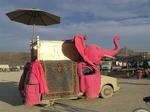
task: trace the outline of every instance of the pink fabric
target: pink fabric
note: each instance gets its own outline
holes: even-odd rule
[[[24,71],[23,73],[20,80],[19,85],[19,91],[23,91],[24,91],[25,95],[25,105],[31,106],[35,104],[40,104],[40,102],[41,94],[45,94],[48,93],[48,88],[46,83],[45,76],[43,69],[40,63],[40,61],[36,60],[33,62],[32,62],[30,67],[31,67],[29,78],[27,83],[24,89],[25,90],[23,90],[22,85],[24,80],[23,80],[25,76]]]
[[[115,49],[113,50],[107,50],[101,47],[94,44],[87,45],[86,46],[84,40],[85,42],[84,36],[80,35],[76,35],[74,38],[75,42],[75,46],[82,57],[84,61],[85,62],[79,62],[78,67],[79,83],[80,87],[80,91],[86,94],[86,97],[91,99],[96,98],[99,94],[100,89],[101,77],[100,70],[97,69],[97,67],[99,67],[102,62],[102,58],[106,55],[114,56],[115,55],[120,51],[120,47],[118,43],[119,37],[120,36],[116,36],[114,39]],[[97,71],[92,75],[86,75],[86,77],[83,73],[83,67],[86,66],[93,68]]]
[[[34,105],[35,104],[40,104],[41,93],[40,95],[39,90],[39,85],[37,84],[33,85],[29,84],[26,85],[25,94],[25,105],[30,106]]]
[[[87,67],[87,64],[84,62],[80,62],[77,67],[78,71],[79,79],[79,84],[80,92],[86,93],[85,94],[88,100],[89,99],[93,99],[99,96],[100,86],[100,82],[101,78],[100,73],[97,69],[95,73],[91,75],[92,74],[88,75],[84,75],[83,72],[83,68],[89,68],[94,69],[88,65]]]
[[[121,48],[119,44],[118,43],[118,42],[120,38],[120,36],[118,35],[116,35],[113,40],[115,47],[113,50],[108,50],[104,49],[103,52],[104,50],[104,54],[112,56],[114,56],[119,52]]]
[[[84,94],[86,86],[85,82],[85,78],[83,74],[83,66],[87,65],[83,62],[80,62],[77,66],[77,71],[79,78],[79,86],[80,92],[83,92]]]
[[[96,66],[102,63],[101,60],[104,56],[105,55],[115,56],[120,50],[120,45],[119,47],[118,41],[120,37],[118,36],[119,35],[115,36],[114,41],[115,49],[111,50],[108,50],[101,47],[97,45],[93,44],[85,45],[84,38],[85,37],[81,35],[77,35],[73,38],[75,38],[75,45],[78,51],[83,58],[84,60],[85,61],[91,65],[96,65]]]
[[[38,82],[39,86],[39,92],[42,93],[48,93],[48,89],[47,84],[45,78],[45,74],[41,64],[40,61],[36,60],[32,63],[31,67],[32,66],[31,74],[29,80],[29,84],[37,84]]]
[[[87,45],[86,49],[85,47],[85,52],[86,58],[87,56],[90,61],[91,59],[91,61],[94,65],[98,66],[102,63],[101,60],[104,56],[104,50],[98,46],[93,44],[89,45]]]
[[[75,46],[82,57],[83,57],[84,61],[85,61],[90,64],[93,65],[92,61],[90,60],[89,59],[85,53],[85,50],[86,46],[84,40],[86,39],[84,37],[80,35],[76,35],[74,39],[75,41]]]
[[[86,89],[85,93],[87,97],[87,99],[93,99],[99,97],[100,89],[100,87],[101,83],[100,85],[101,76],[99,72],[98,71],[92,75],[83,76],[85,77],[85,81]]]

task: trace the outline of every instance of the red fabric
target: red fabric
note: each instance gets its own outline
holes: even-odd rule
[[[40,104],[41,93],[42,94],[48,93],[48,88],[46,83],[45,76],[42,66],[41,67],[40,61],[36,60],[33,62],[32,62],[30,67],[31,67],[29,78],[27,83],[23,91],[24,91],[25,95],[25,105],[31,106],[35,104]],[[19,91],[22,91],[23,87],[22,89],[22,84],[24,83],[23,81],[25,80],[23,80],[25,76],[24,72],[23,75],[21,77],[19,84]]]

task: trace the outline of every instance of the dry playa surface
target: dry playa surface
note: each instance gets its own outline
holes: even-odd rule
[[[19,96],[18,89],[18,84],[22,71],[18,72],[5,72],[7,73],[0,72],[0,112],[133,112],[134,109],[139,108],[145,108],[150,110],[150,104],[148,104],[144,103],[142,99],[146,96],[150,96],[150,79],[143,79],[139,80],[135,79],[118,79],[120,87],[120,90],[113,95],[113,97],[106,99],[99,98],[95,100],[87,100],[83,99],[73,100],[59,100],[53,105],[55,106],[47,107],[41,107],[37,106],[27,107],[22,104],[20,94]]]

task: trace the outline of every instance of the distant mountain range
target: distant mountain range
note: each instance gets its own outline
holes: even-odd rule
[[[0,52],[0,64],[8,64],[10,66],[24,65],[27,61],[30,61],[30,53],[26,52]]]
[[[0,64],[8,64],[10,66],[24,65],[26,62],[30,61],[30,53],[28,52],[0,52]],[[138,55],[139,53],[140,52],[135,52],[135,51],[126,47],[124,47],[124,49],[123,47],[117,56],[127,56]]]

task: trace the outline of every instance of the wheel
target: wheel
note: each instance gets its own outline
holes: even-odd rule
[[[142,108],[138,108],[133,111],[134,112],[150,112],[146,109]]]
[[[113,89],[110,85],[107,85],[103,86],[101,90],[100,95],[102,98],[107,98],[112,97],[113,93]]]

